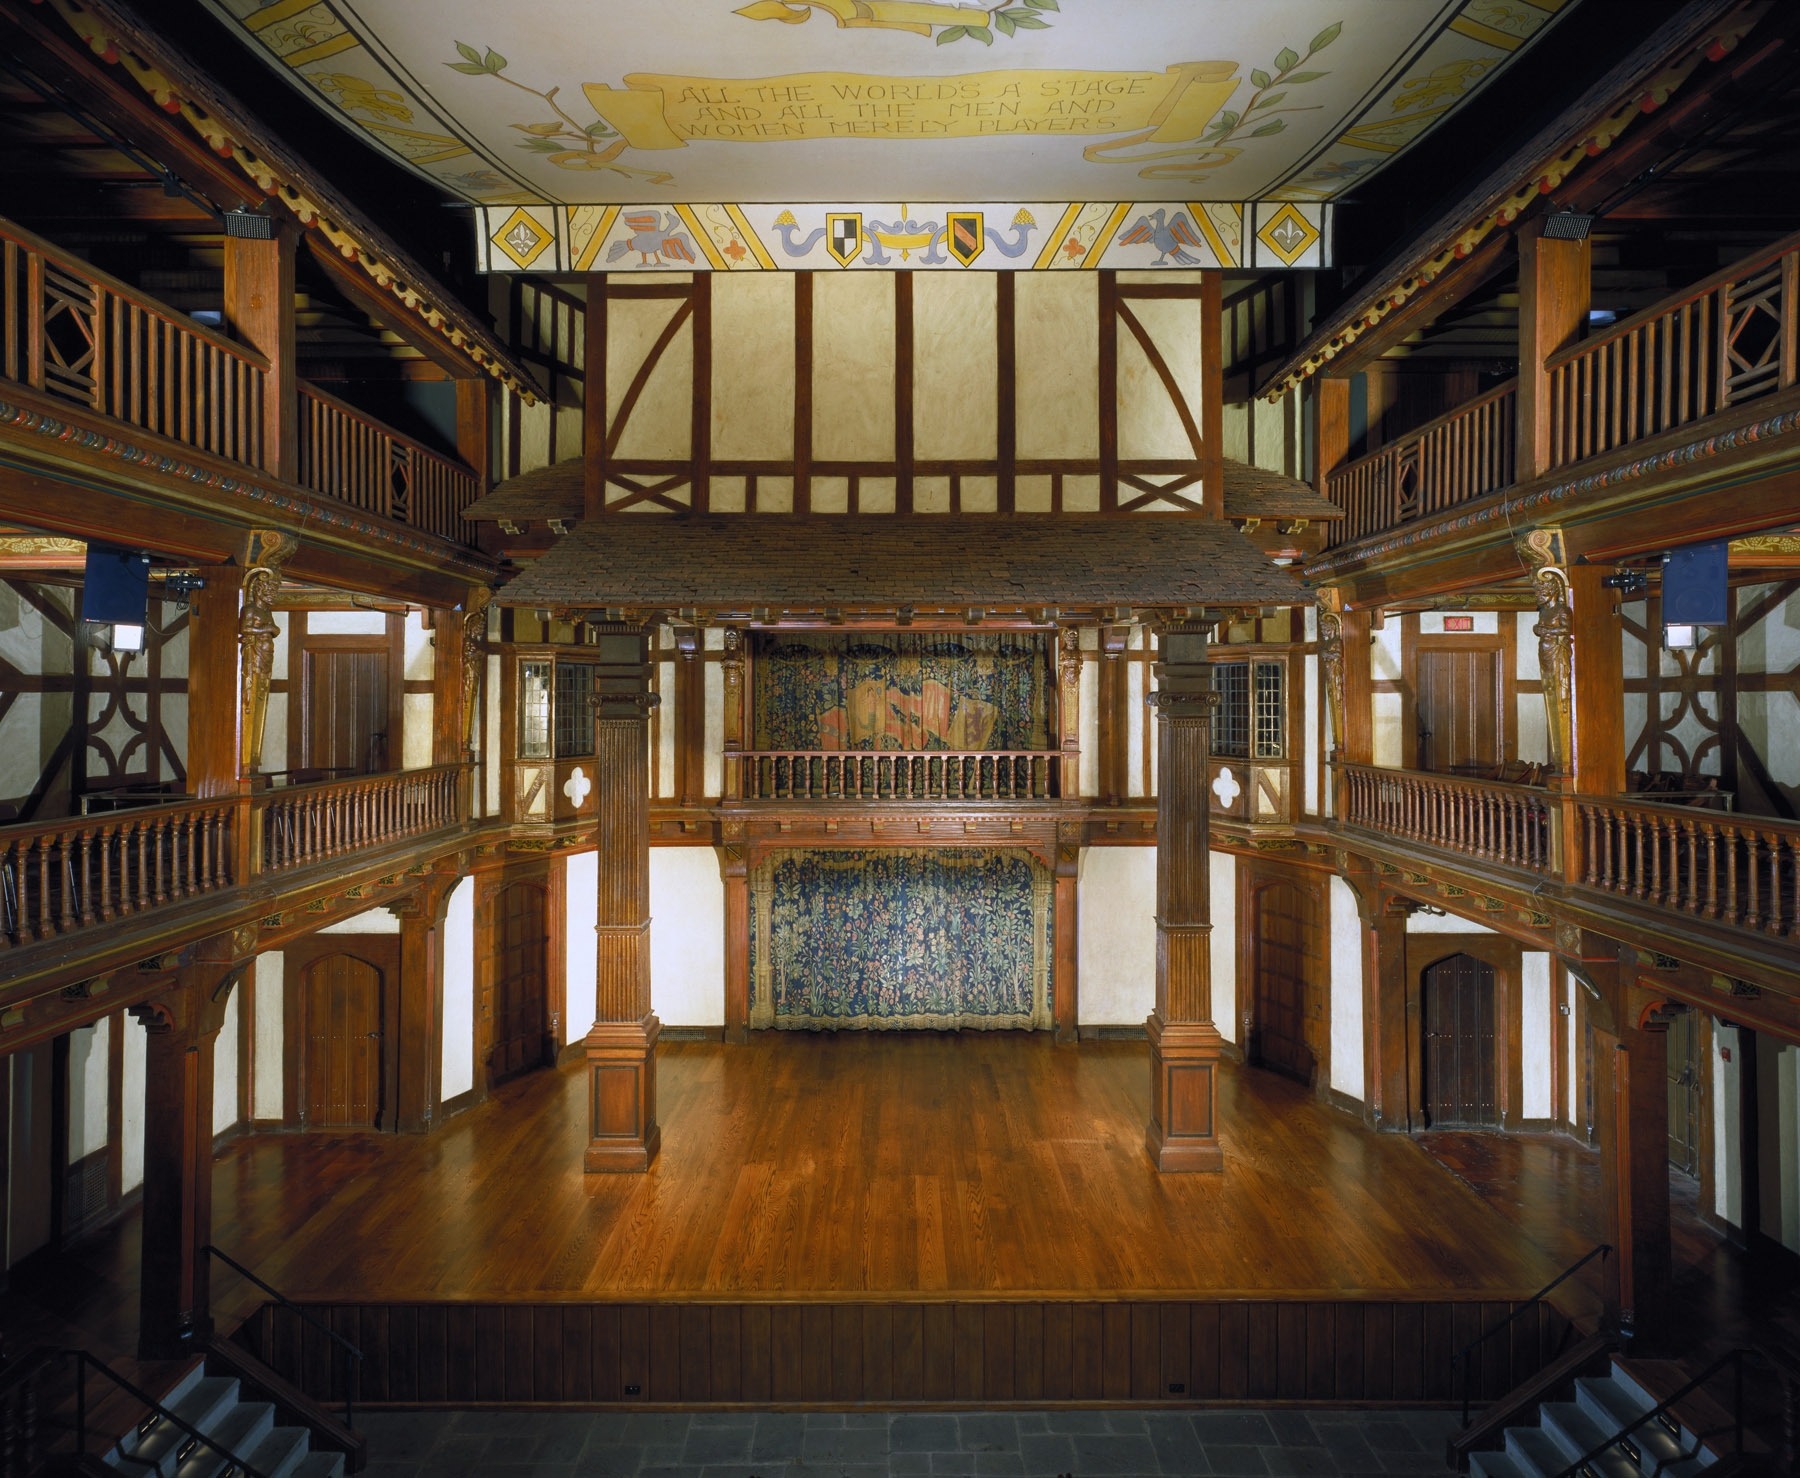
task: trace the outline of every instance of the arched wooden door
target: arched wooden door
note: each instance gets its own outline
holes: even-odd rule
[[[1426,1127],[1498,1127],[1500,1123],[1495,1040],[1497,980],[1493,965],[1460,952],[1426,967],[1421,976],[1424,1039],[1421,1063],[1421,1090]]]
[[[1323,902],[1316,892],[1283,879],[1257,888],[1253,891],[1253,1019],[1251,1053],[1255,1062],[1310,1084],[1314,1082],[1324,1055],[1326,972],[1329,966]]]
[[[378,1128],[382,1123],[383,973],[369,963],[348,954],[335,954],[316,959],[301,972],[299,984],[305,1034],[305,1047],[300,1098],[303,1123],[314,1128]]]
[[[548,964],[547,891],[542,885],[519,882],[502,889],[493,899],[491,1000],[493,1037],[489,1061],[490,1083],[498,1083],[544,1064],[546,1053],[546,1009]]]

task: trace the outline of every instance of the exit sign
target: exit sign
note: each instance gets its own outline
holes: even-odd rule
[[[1475,618],[1471,615],[1446,615],[1443,619],[1443,628],[1446,633],[1472,633],[1475,628]]]

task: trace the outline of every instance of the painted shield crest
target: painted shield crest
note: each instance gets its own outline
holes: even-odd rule
[[[965,267],[971,265],[984,249],[984,216],[978,212],[951,212],[947,218],[946,246],[952,256]]]
[[[826,216],[826,248],[831,257],[843,266],[848,266],[860,255],[864,244],[863,222],[861,213],[833,213]]]

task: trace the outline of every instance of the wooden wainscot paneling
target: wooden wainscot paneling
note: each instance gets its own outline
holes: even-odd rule
[[[314,1305],[310,1311],[365,1350],[361,1400],[370,1405],[534,1404],[719,1406],[740,1404],[929,1406],[1190,1404],[1247,1399],[1268,1402],[1446,1402],[1459,1397],[1450,1357],[1523,1305],[1513,1301],[1026,1301],[734,1303],[686,1302],[578,1304]],[[339,1399],[343,1376],[324,1337],[287,1310],[266,1305],[239,1330],[238,1340],[314,1396]],[[1560,1313],[1539,1304],[1472,1369],[1475,1400],[1497,1399],[1553,1357],[1567,1328]]]

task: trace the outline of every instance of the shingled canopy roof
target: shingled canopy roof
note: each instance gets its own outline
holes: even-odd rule
[[[1049,516],[896,515],[873,518],[779,515],[681,516],[619,515],[588,521],[536,561],[496,596],[504,605],[572,609],[841,610],[1079,608],[1187,608],[1294,604],[1305,598],[1295,577],[1273,564],[1230,523],[1191,515]]]
[[[462,517],[474,521],[506,522],[517,525],[555,520],[574,522],[583,516],[583,460],[577,456],[509,479],[465,509]],[[1284,475],[1228,458],[1224,460],[1225,511],[1228,518],[1304,519],[1327,521],[1343,518],[1342,510],[1305,483]]]

